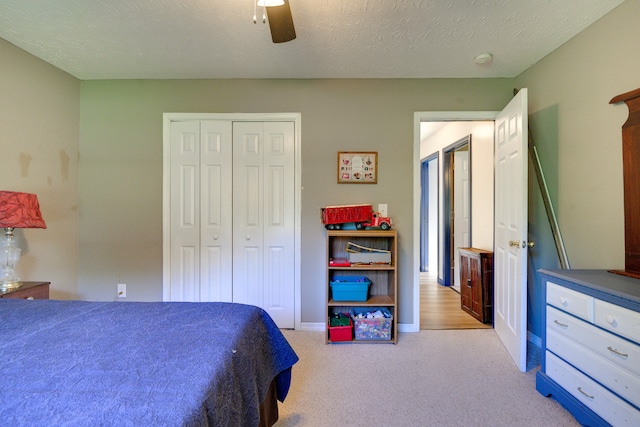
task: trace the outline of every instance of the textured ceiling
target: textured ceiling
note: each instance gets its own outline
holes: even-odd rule
[[[261,23],[262,10],[258,7],[258,24],[253,23],[253,0],[0,0],[0,37],[80,79],[161,79],[226,78],[423,78],[446,77],[515,77],[624,1],[621,0],[289,0],[298,39],[282,44],[272,44],[268,26]],[[483,52],[493,53],[493,61],[484,65],[474,64],[474,57]]]

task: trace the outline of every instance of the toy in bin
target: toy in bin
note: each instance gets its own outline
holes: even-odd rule
[[[371,281],[366,276],[334,276],[330,283],[333,301],[343,301],[362,302],[367,300],[369,286],[371,285]]]
[[[334,342],[341,341],[351,341],[353,336],[352,329],[352,322],[351,317],[349,313],[336,313],[329,319],[329,336],[330,340]]]
[[[391,340],[391,330],[393,319],[391,312],[387,308],[365,307],[354,307],[351,312],[354,325],[354,334],[356,340]]]

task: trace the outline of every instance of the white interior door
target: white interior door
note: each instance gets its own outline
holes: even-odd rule
[[[235,122],[233,126],[234,166],[233,176],[234,188],[233,210],[234,214],[233,241],[234,301],[260,306],[267,311],[279,327],[294,328],[294,202],[294,126],[292,122]]]
[[[469,145],[454,152],[454,220],[453,218],[454,236],[453,240],[454,248],[454,287],[460,290],[460,272],[458,248],[470,246],[470,156]]]
[[[520,370],[526,372],[527,310],[527,154],[528,131],[527,108],[527,89],[521,89],[495,120],[495,198],[494,301],[494,326],[497,333]]]

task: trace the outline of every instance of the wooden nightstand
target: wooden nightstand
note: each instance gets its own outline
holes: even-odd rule
[[[49,299],[49,288],[50,282],[22,282],[23,284],[18,288],[6,290],[0,290],[0,298],[9,298],[32,299]]]

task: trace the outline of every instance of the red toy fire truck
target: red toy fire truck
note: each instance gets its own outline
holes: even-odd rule
[[[378,213],[373,211],[372,205],[362,204],[360,205],[351,205],[329,206],[321,208],[321,219],[326,229],[335,230],[339,230],[347,223],[354,223],[357,229],[362,229],[366,227],[379,227],[383,230],[387,230],[391,228],[392,224],[391,218],[387,217],[383,217]]]

